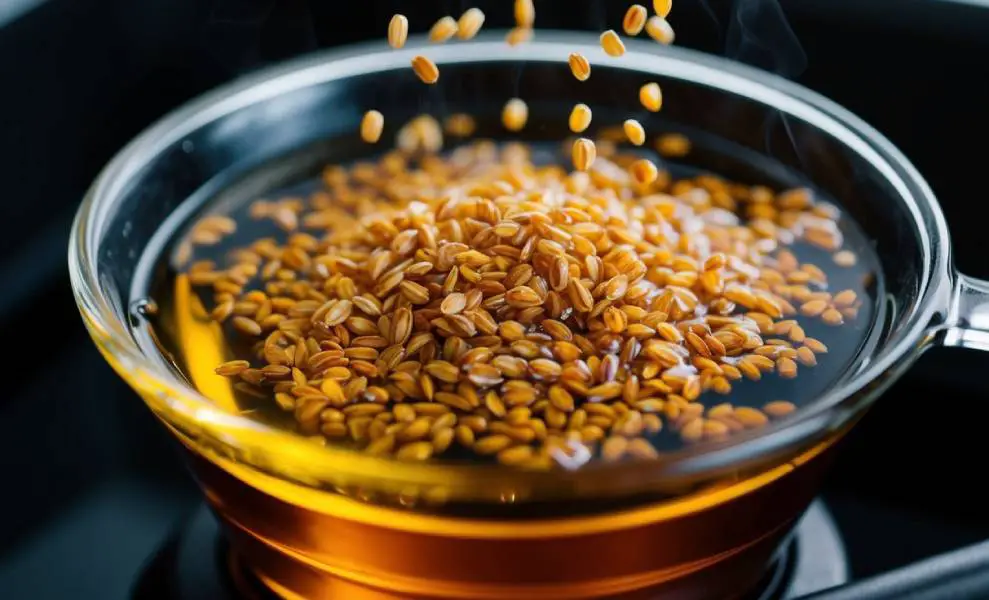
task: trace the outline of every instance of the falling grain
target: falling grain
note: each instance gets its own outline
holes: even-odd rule
[[[520,28],[530,29],[534,26],[535,18],[535,9],[533,0],[514,0],[514,15],[516,26]]]
[[[379,141],[383,130],[384,122],[384,117],[379,111],[371,110],[366,112],[361,121],[360,132],[361,138],[368,143],[375,143]]]
[[[575,78],[580,81],[585,81],[589,79],[591,72],[591,67],[588,59],[581,54],[577,53],[571,53],[568,59],[568,63],[572,73]]]
[[[569,119],[569,127],[572,132],[577,133],[584,132],[590,125],[592,117],[591,109],[585,104],[576,104],[572,110]]]
[[[625,54],[625,47],[622,41],[618,35],[614,30],[608,30],[600,35],[600,44],[607,55],[614,57],[619,57]]]
[[[506,129],[515,132],[521,131],[525,126],[528,119],[528,107],[524,101],[518,98],[511,98],[505,105],[502,112],[502,122]]]
[[[413,70],[419,79],[425,83],[430,84],[435,84],[439,78],[439,70],[434,62],[422,55],[418,55],[413,58],[411,63]]]
[[[653,81],[642,86],[639,91],[639,99],[641,104],[648,110],[652,112],[657,112],[661,109],[663,100],[661,89],[658,84]]]
[[[444,16],[437,21],[431,28],[429,32],[429,40],[434,43],[442,43],[447,41],[458,33],[458,21],[449,16]]]
[[[629,168],[629,171],[635,181],[641,185],[647,185],[653,183],[658,178],[658,170],[655,164],[651,161],[647,159],[641,159],[632,163]]]
[[[406,16],[399,14],[395,14],[392,18],[389,23],[387,35],[389,45],[393,48],[398,49],[404,47],[408,36],[409,23]]]
[[[628,140],[635,146],[641,146],[645,143],[646,135],[644,128],[636,119],[628,119],[623,124],[623,130]]]
[[[637,4],[633,4],[626,12],[623,21],[623,29],[625,33],[631,36],[636,36],[643,30],[648,16],[648,11],[644,6]]]
[[[667,133],[658,137],[656,141],[656,148],[660,155],[667,158],[682,158],[691,152],[691,144],[689,138],[681,134],[675,133]]]
[[[596,158],[596,150],[594,142],[586,138],[579,138],[574,143],[572,150],[572,157],[574,168],[580,171],[586,171],[590,169]]]
[[[673,28],[665,18],[657,15],[649,18],[645,25],[645,30],[650,37],[661,44],[668,45],[672,44],[675,40],[675,36]]]
[[[481,9],[475,7],[469,9],[462,14],[458,22],[458,28],[457,35],[459,39],[466,40],[474,38],[480,30],[485,20],[485,15]]]
[[[672,0],[653,0],[653,7],[656,14],[661,17],[665,19],[669,15],[672,10]]]

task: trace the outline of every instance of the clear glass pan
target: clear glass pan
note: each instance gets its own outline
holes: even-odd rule
[[[875,130],[833,103],[790,82],[744,66],[688,51],[632,42],[622,59],[606,58],[593,37],[540,31],[534,42],[509,49],[499,36],[470,43],[428,47],[428,55],[441,67],[441,83],[427,88],[413,77],[408,62],[422,49],[414,43],[399,51],[377,44],[310,56],[243,78],[189,103],[148,129],[112,160],[93,185],[79,211],[71,239],[69,257],[72,282],[81,313],[102,353],[203,465],[207,463],[281,501],[368,522],[391,513],[359,517],[339,503],[339,492],[365,499],[425,498],[471,509],[470,514],[496,514],[500,508],[567,501],[567,511],[594,513],[682,496],[692,490],[739,486],[738,495],[759,486],[751,482],[783,466],[791,468],[828,447],[925,348],[941,344],[989,349],[989,287],[954,271],[945,221],[931,190],[910,163]],[[530,105],[532,123],[560,123],[531,131],[532,139],[559,140],[574,97],[619,116],[634,108],[638,86],[651,78],[661,82],[670,101],[656,120],[656,128],[682,128],[704,148],[704,136],[730,144],[731,153],[718,152],[716,143],[700,155],[706,168],[728,174],[738,168],[727,155],[740,153],[762,160],[783,179],[806,180],[838,201],[868,233],[881,260],[887,294],[871,345],[833,390],[785,420],[721,443],[685,448],[654,461],[547,473],[527,473],[495,467],[399,463],[312,443],[222,409],[195,391],[159,357],[144,352],[129,327],[133,277],[140,257],[164,219],[196,209],[196,201],[232,173],[243,173],[313,143],[329,140],[313,160],[356,158],[367,151],[356,138],[360,116],[371,105],[395,123],[422,111],[444,114],[459,111],[496,117],[505,98],[518,92]],[[577,83],[564,66],[569,52],[581,51],[595,65],[592,79]],[[790,523],[814,493],[811,488],[781,522]],[[409,520],[402,527],[427,531],[432,522]],[[659,503],[663,511],[700,509],[702,503],[686,507]]]

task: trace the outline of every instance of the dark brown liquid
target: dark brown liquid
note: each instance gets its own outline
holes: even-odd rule
[[[210,294],[191,290],[177,262],[178,243],[198,217],[215,214],[229,215],[238,223],[237,231],[213,246],[196,245],[190,261],[211,260],[224,266],[228,252],[266,236],[282,242],[287,235],[268,219],[258,220],[248,217],[249,204],[258,198],[307,197],[323,188],[321,181],[308,173],[284,176],[293,169],[280,165],[271,169],[282,174],[271,177],[264,168],[224,188],[222,192],[204,200],[197,213],[164,225],[157,245],[152,244],[144,258],[135,297],[154,299],[159,309],[148,330],[140,322],[135,335],[156,348],[166,360],[204,394],[231,409],[265,423],[295,431],[296,424],[291,412],[282,412],[270,397],[259,398],[239,392],[212,370],[222,361],[242,358],[257,362],[241,336],[233,334],[229,323],[222,328],[209,320],[208,313],[213,307]],[[785,379],[774,373],[764,375],[760,381],[737,380],[727,396],[708,391],[697,400],[709,407],[722,403],[759,408],[773,400],[787,400],[801,408],[834,388],[859,364],[859,358],[876,332],[883,291],[877,258],[859,227],[844,215],[839,223],[845,240],[844,247],[858,256],[854,267],[839,267],[833,262],[832,253],[800,241],[789,247],[800,262],[817,265],[828,275],[828,291],[853,290],[862,302],[856,317],[837,327],[825,325],[820,319],[796,317],[808,336],[822,341],[829,349],[813,368],[801,366],[796,379]],[[683,444],[678,433],[667,427],[649,438],[659,451],[674,449]],[[454,443],[443,459],[476,460],[476,454],[459,450]],[[562,159],[546,146],[539,162]],[[244,291],[258,288],[257,279],[246,286]],[[768,181],[745,181],[774,186]],[[692,173],[673,171],[674,176]]]

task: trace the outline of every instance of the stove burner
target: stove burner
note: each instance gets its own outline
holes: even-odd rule
[[[218,524],[209,509],[202,505],[180,530],[173,534],[145,566],[132,592],[132,600],[277,600],[229,550]],[[743,596],[738,600],[794,600],[802,596],[847,583],[849,578],[845,551],[837,527],[822,501],[815,501],[804,516],[791,539],[783,548],[778,559],[754,591]]]

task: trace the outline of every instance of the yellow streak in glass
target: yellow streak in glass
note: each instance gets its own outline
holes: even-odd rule
[[[181,274],[176,277],[174,303],[175,321],[178,337],[181,341],[184,354],[184,370],[194,387],[215,403],[217,407],[236,414],[239,410],[233,391],[231,380],[215,373],[214,368],[227,360],[224,351],[225,345],[221,326],[210,320],[208,314],[197,295],[193,291],[187,275]]]

